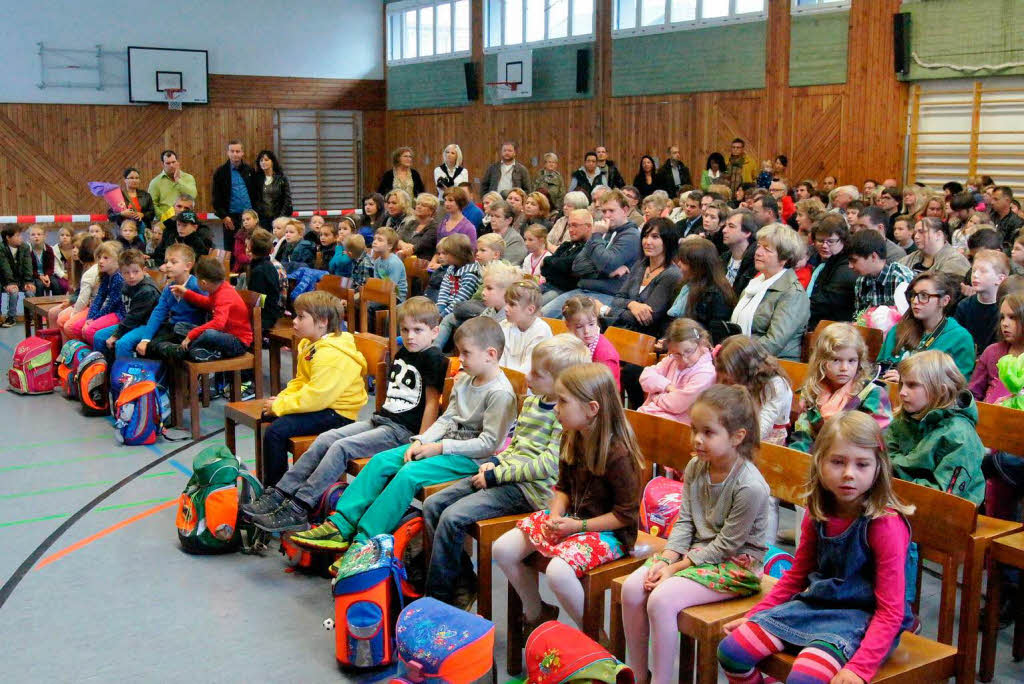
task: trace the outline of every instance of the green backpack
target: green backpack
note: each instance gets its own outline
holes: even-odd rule
[[[202,554],[214,554],[235,552],[241,547],[243,551],[253,550],[259,541],[256,528],[240,516],[239,505],[255,500],[263,491],[262,485],[225,446],[211,446],[200,452],[193,461],[193,474],[179,499],[176,525],[181,546],[187,553]]]

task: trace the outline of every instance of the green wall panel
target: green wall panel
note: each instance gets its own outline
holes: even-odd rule
[[[968,66],[995,65],[1011,62],[1024,62],[1024,0],[929,0],[925,2],[904,2],[900,11],[910,13],[910,47],[924,63],[938,63]],[[911,61],[909,81],[948,78],[976,78],[988,76],[1024,75],[1024,66],[999,70],[963,71],[947,68],[924,68]]]
[[[387,106],[388,110],[440,107],[453,107],[464,106],[469,103],[466,96],[464,65],[471,60],[467,58],[454,59],[388,67],[386,74]]]
[[[847,79],[847,66],[849,27],[849,12],[830,12],[817,14],[793,16],[791,22],[789,85],[794,87],[816,85],[845,83]]]
[[[528,98],[513,98],[506,100],[494,100],[485,87],[484,97],[485,104],[493,104],[531,102],[592,98],[594,65],[594,45],[590,43],[571,44],[533,49],[533,95]],[[576,93],[576,78],[577,52],[581,49],[587,49],[590,54],[590,65],[588,85],[585,93]],[[484,82],[491,82],[502,80],[497,77],[498,58],[497,54],[486,54],[484,60]]]
[[[766,49],[766,21],[759,21],[732,25],[616,39],[612,41],[612,70],[613,96],[621,96],[731,90],[757,89],[765,87]]]

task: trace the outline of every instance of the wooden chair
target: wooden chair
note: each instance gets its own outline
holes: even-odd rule
[[[643,564],[648,556],[664,548],[665,540],[640,531],[630,556],[600,566],[584,574],[582,579],[585,595],[582,631],[597,641],[604,616],[604,594],[617,578],[624,578]],[[636,436],[648,466],[655,465],[684,470],[692,457],[689,425],[633,411],[625,411]],[[507,593],[508,597],[507,660],[509,674],[517,674],[522,671],[522,650],[525,645],[522,633],[524,616],[521,600],[510,584]],[[548,559],[536,555],[528,562],[541,573],[546,567]],[[503,518],[486,522],[509,529],[516,523]],[[612,622],[615,630],[615,613],[613,607]],[[621,612],[618,621],[621,626]]]
[[[364,332],[375,332],[383,334],[389,341],[389,350],[393,359],[397,353],[397,315],[396,286],[394,282],[385,279],[369,278],[360,290],[359,301],[359,329]],[[386,308],[377,312],[372,330],[368,317],[368,305],[371,301],[382,305]],[[387,332],[383,331],[382,327],[378,327],[382,320],[386,320]]]
[[[997,570],[989,573],[986,598],[986,618],[983,630],[979,678],[983,683],[992,681],[994,671],[998,631],[998,619],[1003,583],[1002,573]],[[994,568],[998,563],[1024,570],[1024,531],[995,539],[990,548],[990,559]],[[1024,606],[1018,606],[1018,611],[1015,617],[1012,646],[1012,658],[1016,663],[1024,658]]]
[[[423,295],[427,289],[429,284],[430,274],[426,268],[428,262],[415,256],[409,256],[404,259],[403,263],[406,271],[409,297]]]
[[[237,357],[204,362],[186,361],[178,366],[179,381],[176,386],[176,391],[172,392],[176,425],[181,425],[183,418],[183,390],[187,387],[190,405],[192,439],[197,440],[200,436],[200,398],[199,394],[200,379],[217,372],[232,372],[230,399],[234,403],[240,400],[241,386],[241,371],[252,369],[254,376],[253,380],[256,398],[263,398],[262,353],[262,346],[260,304],[261,294],[247,290],[239,290],[238,293],[249,309],[251,325],[254,331],[253,342],[253,350]]]
[[[861,336],[868,348],[868,358],[876,360],[880,351],[884,340],[884,335],[880,330],[863,326],[855,325],[854,327]],[[808,361],[817,338],[825,328],[837,321],[820,320],[814,330],[807,333],[804,338],[804,346],[801,357],[803,361]]]
[[[231,274],[231,265],[232,255],[230,251],[222,249],[212,248],[208,254],[217,258],[220,260],[224,269],[225,277]]]
[[[619,354],[621,362],[646,367],[656,363],[655,345],[657,341],[654,337],[616,327],[610,327],[605,330],[604,335],[615,348]]]
[[[163,290],[166,283],[166,275],[159,268],[150,268],[146,270],[147,274],[155,283],[158,289]]]
[[[550,327],[553,335],[556,335],[569,332],[567,325],[563,319],[551,318],[546,318],[542,318]]]

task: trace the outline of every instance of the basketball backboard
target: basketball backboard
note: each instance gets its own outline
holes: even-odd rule
[[[167,103],[166,90],[181,90],[176,99],[187,104],[208,104],[208,51],[128,46],[129,81],[129,100],[134,103]]]
[[[532,96],[532,50],[512,50],[498,53],[497,58],[497,76],[496,80],[516,85],[515,89],[507,88],[500,88],[497,96],[501,99],[528,98]]]

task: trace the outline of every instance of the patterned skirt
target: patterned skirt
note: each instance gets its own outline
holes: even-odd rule
[[[523,532],[541,555],[548,558],[560,558],[572,568],[578,577],[582,577],[584,573],[605,563],[621,558],[626,555],[621,543],[612,531],[578,533],[567,536],[559,540],[551,540],[542,524],[550,517],[547,509],[533,513],[517,523],[517,528]]]
[[[729,558],[721,563],[692,566],[678,572],[674,576],[690,579],[714,591],[744,597],[760,592],[762,571],[759,564],[746,553]],[[651,566],[653,559],[648,559],[644,566]]]

